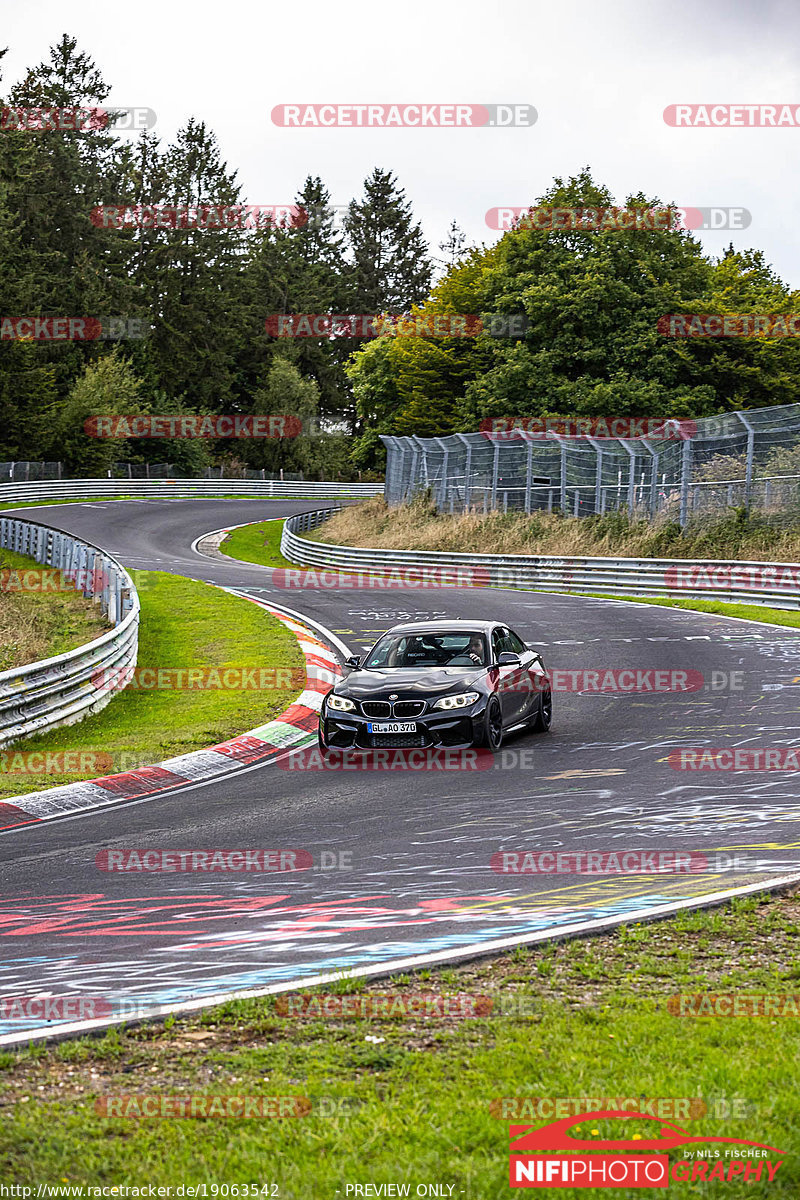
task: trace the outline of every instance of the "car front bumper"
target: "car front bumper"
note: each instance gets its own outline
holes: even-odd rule
[[[333,749],[370,749],[384,747],[431,748],[435,747],[466,748],[480,743],[483,739],[485,728],[486,700],[482,698],[464,710],[431,710],[414,719],[417,729],[416,734],[369,734],[368,724],[377,720],[354,712],[327,712],[324,708],[320,716],[320,729],[324,743]]]

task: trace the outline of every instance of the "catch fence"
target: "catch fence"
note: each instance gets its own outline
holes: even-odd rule
[[[440,511],[559,511],[567,515],[584,516],[621,511],[642,519],[673,519],[684,525],[692,517],[740,506],[778,516],[800,508],[800,404],[727,413],[662,429],[662,436],[618,437],[566,435],[552,430],[531,432],[523,419],[516,428],[430,438],[381,436],[387,448],[386,499],[391,504],[403,503],[428,490]]]

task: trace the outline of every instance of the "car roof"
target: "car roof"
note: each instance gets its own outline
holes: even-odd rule
[[[394,626],[386,632],[392,633],[409,631],[422,632],[435,632],[439,631],[468,632],[474,631],[486,633],[490,631],[497,625],[504,623],[499,621],[452,619],[454,620],[439,619],[435,620],[404,623]]]

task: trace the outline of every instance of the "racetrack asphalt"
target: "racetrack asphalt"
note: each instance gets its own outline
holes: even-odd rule
[[[45,506],[19,513],[97,543],[131,568],[165,570],[240,590],[318,622],[356,654],[394,623],[439,617],[498,618],[542,649],[549,670],[628,669],[701,672],[707,683],[695,692],[600,694],[555,693],[552,732],[512,736],[489,770],[318,770],[291,758],[165,794],[0,835],[0,1000],[46,993],[105,999],[117,1020],[245,989],[286,988],[332,972],[389,973],[417,960],[473,957],[503,944],[659,915],[678,905],[721,897],[733,890],[770,884],[799,872],[797,771],[678,770],[668,759],[678,748],[791,748],[799,739],[800,639],[792,629],[620,601],[500,589],[318,589],[276,587],[270,569],[200,556],[191,545],[205,531],[311,510],[314,501],[142,501]],[[107,872],[95,866],[97,852],[122,848],[179,850],[293,848],[310,852],[314,867],[293,873]],[[708,867],[687,872],[581,875],[567,858],[560,873],[502,874],[492,868],[493,855],[508,851],[617,853],[637,851],[706,855]],[[47,1025],[31,1018],[0,1020],[0,1041]]]

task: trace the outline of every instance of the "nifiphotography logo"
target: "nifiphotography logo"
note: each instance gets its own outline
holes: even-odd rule
[[[605,1110],[570,1116],[543,1126],[510,1125],[510,1186],[542,1188],[667,1188],[670,1182],[755,1181],[772,1182],[783,1164],[785,1153],[774,1147],[741,1139],[694,1135],[659,1118],[636,1112]],[[654,1122],[652,1138],[644,1132],[622,1140],[588,1140],[572,1136],[569,1131],[572,1126],[604,1119],[616,1119]],[[667,1151],[680,1147],[713,1143],[715,1148],[683,1152],[683,1157],[671,1163]]]

